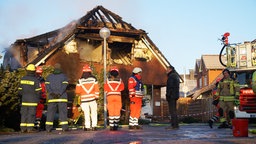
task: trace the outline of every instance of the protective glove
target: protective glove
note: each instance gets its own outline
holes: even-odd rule
[[[235,107],[236,106],[239,106],[240,104],[240,102],[237,98],[234,102]]]
[[[216,100],[213,100],[212,104],[215,106],[217,106],[219,102],[219,99],[214,99]]]

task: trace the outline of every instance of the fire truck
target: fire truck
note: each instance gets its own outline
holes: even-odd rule
[[[256,85],[253,79],[253,73],[255,78],[256,78],[256,73],[254,74],[256,70],[256,42],[246,42],[242,43],[230,44],[228,41],[228,36],[231,34],[227,32],[223,36],[221,40],[222,41],[224,45],[221,50],[219,56],[219,60],[221,64],[225,67],[229,69],[233,77],[239,82],[240,88],[240,95],[235,107],[234,110],[236,118],[256,118],[256,93],[255,95],[256,89],[253,87],[256,87]],[[226,54],[224,54],[224,61],[222,58],[223,54],[222,54],[224,50],[226,50]]]

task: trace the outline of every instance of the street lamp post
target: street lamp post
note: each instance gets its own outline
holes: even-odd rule
[[[101,28],[99,32],[100,36],[100,37],[104,39],[104,84],[106,81],[106,40],[110,35],[110,30],[108,28],[104,27],[102,29]],[[106,103],[107,105],[106,97],[106,93],[104,90],[104,128],[108,127],[107,126],[107,107]]]

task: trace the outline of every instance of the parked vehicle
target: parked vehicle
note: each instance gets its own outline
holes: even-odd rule
[[[227,31],[223,36],[221,40],[222,41],[224,45],[221,50],[219,56],[219,60],[221,64],[225,67],[229,69],[232,74],[233,77],[239,82],[240,88],[240,95],[236,102],[237,102],[235,107],[234,109],[236,118],[256,118],[256,95],[253,90],[252,87],[252,82],[253,74],[256,70],[256,43],[250,42],[239,43],[231,44],[228,41],[228,36],[230,35]],[[223,50],[227,50],[225,56],[224,54],[225,60],[222,59],[222,55]]]

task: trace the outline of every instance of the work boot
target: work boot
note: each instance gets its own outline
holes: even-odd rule
[[[132,130],[132,129],[136,129],[136,127],[134,126],[129,126],[129,129]]]
[[[28,128],[27,133],[35,133],[40,132],[38,130],[34,129],[29,129]]]
[[[64,129],[61,131],[65,132],[67,132],[71,131],[67,128],[68,129]]]
[[[225,124],[221,123],[218,127],[218,129],[225,128]]]
[[[110,126],[110,131],[114,131],[114,127],[112,126]]]
[[[52,131],[52,129],[46,129],[47,133],[51,133]]]
[[[92,130],[93,131],[97,131],[97,127],[92,127],[91,131]]]
[[[213,128],[213,122],[214,121],[210,120],[208,122],[209,127],[212,128]]]
[[[220,123],[222,124],[218,127],[219,129],[224,128],[230,128],[230,127],[226,122],[222,122],[224,123]]]
[[[83,130],[86,131],[91,131],[91,128],[85,128],[84,126]]]
[[[22,133],[28,132],[27,131],[26,129],[22,129],[21,132]]]
[[[142,126],[138,125],[136,125],[135,128],[136,129],[140,130],[143,129]]]
[[[115,125],[113,128],[114,131],[117,131],[118,130],[118,126]]]

